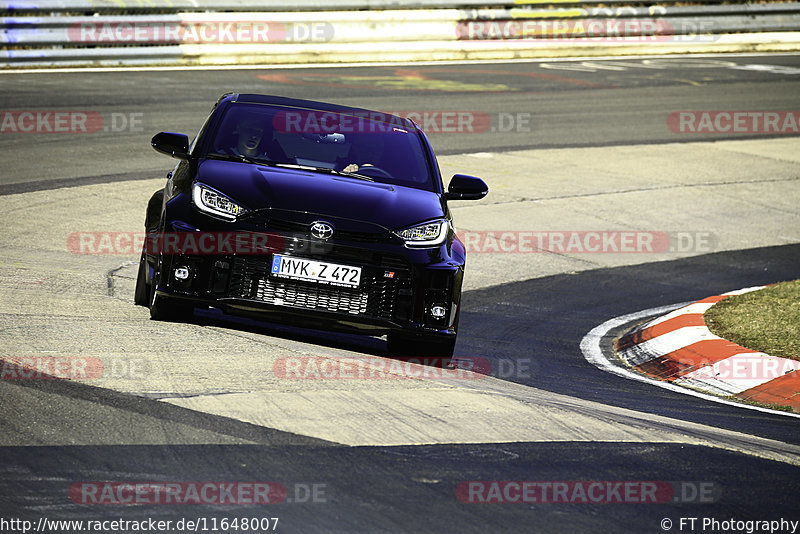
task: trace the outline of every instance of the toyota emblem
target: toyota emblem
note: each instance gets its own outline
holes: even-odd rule
[[[310,228],[311,235],[315,238],[323,240],[326,240],[332,237],[334,232],[333,227],[329,224],[321,221],[313,222]]]

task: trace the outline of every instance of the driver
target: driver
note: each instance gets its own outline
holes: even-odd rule
[[[266,133],[269,137],[265,138],[265,131],[264,124],[260,118],[251,116],[243,119],[238,123],[234,132],[235,145],[228,147],[225,151],[234,155],[261,159],[265,158],[274,162],[290,162],[288,158],[280,144],[274,136],[274,132],[268,129]]]
[[[360,168],[371,167],[380,167],[382,158],[385,152],[385,140],[379,135],[365,135],[352,144],[347,159],[350,162],[341,170],[352,173],[357,172]]]
[[[258,120],[249,118],[242,121],[238,126],[237,145],[233,151],[238,155],[253,157],[261,155],[258,149],[263,137],[264,131],[263,127]]]

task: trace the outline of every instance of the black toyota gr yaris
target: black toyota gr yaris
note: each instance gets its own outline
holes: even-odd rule
[[[214,307],[226,312],[313,328],[386,336],[392,353],[451,358],[456,341],[466,249],[455,233],[448,200],[484,198],[489,189],[481,179],[459,174],[452,177],[446,192],[433,151],[424,133],[410,120],[377,112],[317,102],[262,95],[226,94],[217,102],[191,146],[186,135],[163,132],[152,137],[153,148],[180,160],[168,177],[164,189],[155,193],[147,206],[145,246],[141,257],[135,295],[136,304],[149,307],[152,319],[179,320],[190,317],[195,307]]]

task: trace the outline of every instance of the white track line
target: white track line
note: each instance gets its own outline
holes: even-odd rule
[[[777,414],[790,417],[800,418],[800,414],[775,410],[732,401],[683,387],[667,382],[648,378],[633,371],[614,364],[605,356],[600,346],[601,341],[609,331],[622,325],[656,315],[661,315],[691,303],[676,304],[653,308],[613,318],[596,327],[584,336],[580,344],[580,348],[585,359],[601,370],[629,379],[647,383],[675,392],[727,405],[773,414]]]

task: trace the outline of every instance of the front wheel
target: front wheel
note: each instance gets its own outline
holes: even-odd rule
[[[150,290],[148,280],[148,272],[149,270],[144,252],[143,251],[140,259],[134,297],[134,304],[141,306],[148,307],[149,305]]]

